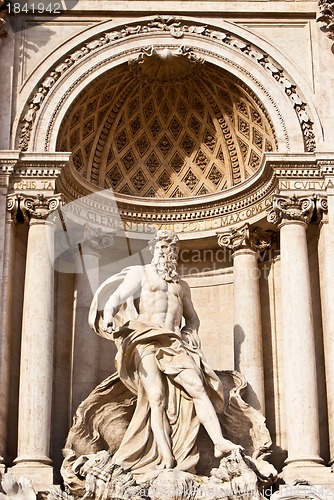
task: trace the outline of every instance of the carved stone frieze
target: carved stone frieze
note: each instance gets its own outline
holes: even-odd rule
[[[155,82],[166,82],[190,78],[198,73],[205,62],[203,58],[198,57],[191,47],[184,46],[180,46],[175,50],[171,51],[168,47],[158,52],[152,45],[143,49],[137,57],[129,60],[129,68],[134,77],[141,80]]]
[[[308,197],[304,196],[297,197],[296,195],[286,196],[278,194],[273,196],[272,203],[273,208],[268,214],[267,218],[269,222],[280,225],[289,222],[301,222],[309,224],[315,208],[315,197],[313,196]]]
[[[265,210],[266,206],[265,200],[272,194],[277,185],[277,179],[274,175],[273,171],[268,170],[261,183],[253,186],[249,191],[225,200],[213,200],[208,198],[198,199],[196,205],[179,206],[173,203],[163,205],[160,210],[158,205],[153,209],[145,204],[131,203],[122,198],[116,196],[119,215],[122,220],[135,224],[145,223],[150,224],[167,224],[190,223],[194,221],[201,221],[207,219],[217,218],[232,219],[222,225],[229,225],[235,222],[239,222],[256,214]],[[58,182],[58,188],[64,195],[67,200],[70,201],[83,197],[89,198],[90,191],[86,191],[76,178],[75,173],[70,169],[65,169]],[[241,219],[236,212],[242,211]]]
[[[43,194],[37,194],[36,196],[32,196],[21,193],[16,193],[7,196],[7,210],[10,211],[15,222],[21,222],[35,220],[45,221],[51,213],[58,209],[59,205],[60,205],[61,195],[46,196]]]
[[[261,175],[246,187],[241,187],[232,191],[223,192],[214,197],[202,190],[202,196],[189,200],[180,198],[176,189],[175,200],[156,200],[153,207],[149,199],[140,198],[135,199],[114,193],[112,198],[117,204],[117,222],[114,226],[115,216],[110,211],[105,201],[106,196],[110,198],[110,190],[103,190],[95,193],[98,198],[102,221],[106,215],[106,222],[102,224],[105,228],[116,227],[130,232],[141,232],[148,233],[156,228],[162,227],[171,229],[178,233],[184,233],[205,232],[214,235],[219,229],[229,226],[237,226],[252,219],[252,225],[258,220],[266,216],[272,205],[272,196],[278,188],[291,193],[303,193],[305,197],[309,194],[325,195],[327,189],[334,187],[333,176],[331,172],[333,163],[330,156],[301,156],[294,157],[268,156]],[[70,166],[63,171],[57,182],[57,187],[64,195],[67,202],[89,200],[92,193],[88,183],[81,183],[77,172]],[[93,209],[88,206],[82,211],[86,212]]]
[[[334,40],[334,0],[319,0],[318,4],[320,9],[320,14],[317,18],[317,21],[324,23],[324,26],[320,29],[325,32],[330,40]],[[333,43],[331,49],[334,53],[334,45]]]
[[[158,33],[170,34],[174,38],[181,38],[186,35],[206,38],[225,45],[245,55],[258,64],[276,80],[284,89],[297,115],[304,139],[305,151],[315,151],[315,140],[312,121],[307,110],[307,103],[299,96],[296,85],[284,71],[271,57],[264,53],[257,47],[234,34],[226,30],[222,30],[198,24],[192,24],[185,21],[177,20],[172,21],[168,18],[164,19],[159,16],[150,21],[126,26],[106,33],[102,36],[83,45],[56,66],[40,84],[37,93],[31,97],[28,107],[22,120],[22,127],[19,142],[20,150],[27,150],[33,125],[42,102],[60,77],[81,59],[107,45],[128,37],[142,36],[143,32],[146,37]],[[186,54],[188,61],[199,58],[193,49],[188,48]]]
[[[327,174],[332,175],[334,174],[334,161],[332,160],[319,160],[318,162],[321,173],[325,175]]]
[[[238,228],[233,228],[227,232],[217,232],[219,246],[228,248],[233,251],[244,250],[252,250],[256,252],[262,252],[269,248],[271,244],[271,236],[263,231],[259,228],[252,229],[248,223]]]

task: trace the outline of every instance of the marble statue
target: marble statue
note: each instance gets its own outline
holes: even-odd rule
[[[140,483],[151,489],[146,498],[160,498],[151,491],[164,484],[187,485],[187,494],[176,494],[170,498],[196,498],[188,494],[203,487],[204,479],[196,482],[197,474],[203,474],[211,482],[231,485],[232,478],[238,477],[237,488],[240,494],[240,476],[246,489],[250,487],[249,478],[254,492],[260,477],[263,483],[276,475],[273,467],[262,459],[268,454],[271,441],[262,416],[242,400],[240,393],[246,384],[241,375],[236,372],[215,373],[208,365],[202,353],[198,334],[199,320],[193,305],[189,287],[177,274],[179,245],[178,237],[170,230],[159,230],[149,245],[154,257],[149,265],[129,267],[102,283],[94,296],[89,315],[89,323],[96,333],[115,342],[117,347],[116,366],[118,372],[101,383],[78,408],[64,451],[65,459],[61,470],[68,493],[78,496],[102,498],[126,498],[125,494],[115,493],[115,484],[121,484],[135,499]]]
[[[180,279],[176,271],[178,251],[178,237],[169,230],[159,230],[152,242],[153,259],[151,264],[129,268],[124,280],[106,302],[103,315],[103,331],[110,333],[118,342],[117,369],[120,379],[137,397],[139,407],[145,406],[147,415],[143,418],[142,412],[134,418],[115,457],[121,465],[131,470],[152,468],[152,465],[162,468],[182,467],[182,462],[187,462],[186,469],[193,465],[193,440],[182,440],[183,429],[191,429],[193,418],[203,425],[214,444],[214,455],[220,457],[234,449],[236,445],[224,439],[216,412],[222,412],[224,398],[220,380],[204,361],[198,335],[199,320],[192,303],[189,286]],[[135,297],[137,318],[126,323],[118,329],[114,324],[114,318],[120,307],[131,297]],[[137,448],[138,457],[133,454],[133,434],[137,440],[144,420],[148,420],[146,424],[151,428],[153,435],[152,443],[142,456],[143,447],[146,441]],[[148,455],[152,456],[151,463],[147,463]],[[186,324],[181,329],[182,317]],[[184,412],[182,406],[188,407]]]

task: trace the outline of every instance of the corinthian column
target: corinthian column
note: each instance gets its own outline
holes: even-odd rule
[[[72,415],[78,406],[88,395],[98,383],[99,359],[99,338],[90,328],[88,324],[88,315],[93,296],[99,284],[99,266],[100,254],[103,249],[109,247],[113,242],[113,233],[104,233],[101,228],[95,228],[87,224],[84,227],[83,240],[74,254],[76,272],[75,283],[75,297],[73,347],[72,401]]]
[[[235,369],[243,373],[248,383],[246,394],[246,402],[265,413],[262,337],[262,329],[258,261],[259,252],[269,247],[269,237],[259,230],[251,231],[248,223],[240,228],[218,234],[218,242],[221,247],[227,247],[233,251],[233,290],[234,304],[233,308],[234,328],[234,359]]]
[[[334,195],[329,194],[327,199],[322,197],[318,197],[317,202],[317,208],[320,218],[320,233],[318,247],[319,271],[321,302],[325,365],[328,415],[329,437],[330,465],[334,463],[334,362],[334,328],[333,315],[334,293],[334,212]]]
[[[53,224],[46,218],[59,206],[59,197],[39,195],[32,197],[24,195],[14,195],[13,215],[29,222],[24,293],[21,352],[18,433],[18,455],[11,473],[15,476],[24,475],[30,479],[35,487],[39,489],[45,488],[53,482],[52,462],[49,455],[51,424],[52,384],[53,366],[54,308],[54,276],[52,252],[53,248]]]
[[[283,373],[288,453],[286,464],[294,469],[288,480],[300,478],[301,471],[297,468],[317,465],[323,462],[319,455],[320,447],[319,436],[318,398],[317,389],[315,347],[310,279],[306,231],[314,209],[314,198],[275,195],[273,199],[273,208],[268,216],[268,220],[280,227],[281,277],[281,305],[282,323]]]

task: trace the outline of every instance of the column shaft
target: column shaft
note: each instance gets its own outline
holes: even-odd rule
[[[265,409],[263,362],[262,331],[260,294],[259,281],[258,256],[257,252],[250,250],[239,250],[233,254],[234,268],[233,267],[234,282],[234,325],[235,369],[244,374],[248,383],[246,398],[251,405],[264,413]]]
[[[281,226],[281,283],[282,321],[284,377],[288,442],[288,456],[287,463],[298,461],[310,461],[321,462],[320,458],[318,403],[316,380],[316,366],[311,291],[306,233],[307,223],[294,221]]]
[[[18,456],[15,463],[32,462],[36,464],[51,464],[49,454],[51,419],[53,359],[54,313],[54,271],[51,257],[49,252],[53,243],[53,226],[48,222],[33,219],[30,226],[28,237],[23,314],[21,355],[18,438]]]

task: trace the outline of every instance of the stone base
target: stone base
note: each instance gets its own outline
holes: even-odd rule
[[[281,477],[287,485],[292,485],[296,481],[301,482],[305,481],[311,484],[323,485],[325,487],[334,488],[334,475],[331,471],[331,468],[320,464],[311,464],[307,462],[305,463],[300,462],[298,463],[291,463],[284,467],[283,471],[279,475],[280,479]]]
[[[35,491],[38,492],[47,491],[53,484],[54,480],[54,476],[53,467],[49,465],[40,464],[25,462],[21,462],[12,467],[8,469],[13,479],[19,479],[20,477],[24,477],[30,480]]]

